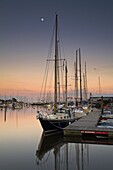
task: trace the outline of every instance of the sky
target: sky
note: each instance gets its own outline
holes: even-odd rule
[[[100,85],[102,93],[113,93],[113,24],[113,0],[48,0],[1,0],[0,3],[0,96],[7,95],[24,95],[28,95],[32,97],[37,95],[40,91],[43,79],[45,68],[46,61],[50,45],[51,37],[55,20],[55,14],[58,13],[59,25],[60,33],[62,41],[64,53],[68,64],[68,74],[70,78],[68,78],[69,84],[73,83],[71,79],[73,75],[75,56],[76,51],[79,47],[81,50],[82,64],[83,70],[85,61],[86,61],[87,68],[88,92],[97,93],[99,92],[99,78],[100,80]],[[72,90],[73,85],[67,89]],[[40,19],[43,18],[43,21]]]

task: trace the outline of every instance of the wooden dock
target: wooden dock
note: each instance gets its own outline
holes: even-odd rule
[[[65,128],[64,129],[63,134],[64,132],[64,136],[76,137],[89,136],[94,135],[100,137],[100,136],[104,136],[109,138],[113,138],[113,129],[109,128],[102,127],[104,128],[97,127],[97,125],[99,121],[99,119],[101,115],[101,111],[97,109],[94,109],[93,111],[88,114],[88,115],[83,117],[77,121],[76,121],[73,123],[69,125]]]

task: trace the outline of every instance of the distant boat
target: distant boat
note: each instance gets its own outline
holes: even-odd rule
[[[113,128],[113,115],[112,111],[108,109],[104,109],[102,114],[100,118],[100,120],[98,124],[98,127],[101,128]]]
[[[108,119],[113,118],[113,114],[105,113],[107,114],[103,114],[101,117],[101,119]]]
[[[59,59],[58,52],[59,54],[58,49],[58,42],[59,44],[58,35],[58,17],[56,14],[55,27],[55,52],[54,63],[55,61],[54,65],[55,69],[54,67],[54,106],[53,113],[48,114],[45,116],[42,112],[38,111],[38,113],[37,117],[39,120],[43,129],[46,134],[53,132],[60,131],[62,132],[64,128],[70,124],[71,123],[75,121],[75,118],[71,117],[71,115],[70,110],[66,108],[62,108],[58,109],[58,87],[59,89],[58,83],[59,69],[58,71],[59,67],[59,61],[62,59]],[[66,69],[65,69],[67,73],[67,68],[68,67],[65,67]]]
[[[13,102],[12,105],[12,109],[22,109],[23,107],[23,105],[21,103],[17,102]]]

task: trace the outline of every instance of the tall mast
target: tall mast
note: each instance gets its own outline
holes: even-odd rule
[[[98,77],[99,89],[99,94],[101,94],[101,86],[100,81],[100,77]]]
[[[82,105],[82,83],[81,70],[81,56],[80,47],[79,50],[79,67],[80,71],[79,69],[80,73],[80,102]]]
[[[56,18],[55,27],[56,25],[55,30],[55,81],[54,84],[55,82],[54,87],[54,112],[56,112],[57,106],[57,76],[58,62],[58,17],[56,14]]]
[[[86,99],[86,85],[85,78],[85,74],[83,72],[83,89],[84,95],[84,99]]]
[[[87,101],[87,91],[88,93],[87,88],[87,74],[86,65],[86,61],[85,64],[85,98]]]
[[[78,54],[76,49],[76,61],[74,62],[75,72],[75,95],[76,101],[78,98],[78,58],[77,54]]]
[[[67,105],[67,62],[66,60],[65,69],[65,97],[66,107]]]

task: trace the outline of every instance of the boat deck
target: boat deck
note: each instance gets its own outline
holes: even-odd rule
[[[99,119],[101,115],[101,111],[97,109],[94,109],[93,111],[88,114],[88,115],[83,117],[77,121],[69,125],[63,130],[64,136],[82,137],[84,135],[88,136],[93,135],[104,135],[110,137],[108,138],[113,138],[113,129],[111,128],[101,127],[103,128],[97,127],[99,120]]]

